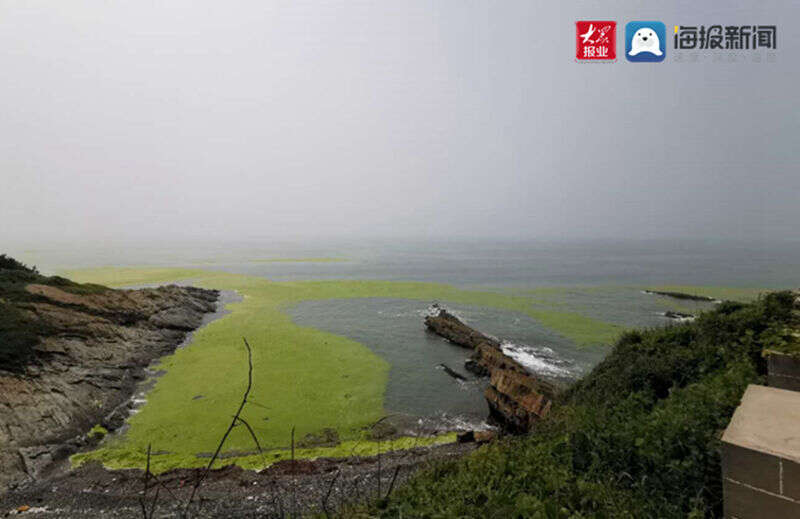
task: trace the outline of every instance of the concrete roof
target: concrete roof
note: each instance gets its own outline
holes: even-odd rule
[[[800,392],[792,391],[757,385],[749,385],[722,438],[725,442],[757,451],[764,452],[800,463]]]

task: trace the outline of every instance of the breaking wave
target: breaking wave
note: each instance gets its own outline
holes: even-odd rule
[[[558,357],[553,350],[545,346],[538,346],[520,345],[505,341],[501,345],[502,351],[509,356],[521,364],[533,373],[558,378],[573,378],[577,376],[575,364],[570,360]]]

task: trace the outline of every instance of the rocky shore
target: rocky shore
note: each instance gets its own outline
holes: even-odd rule
[[[8,283],[0,294],[0,300],[20,318],[15,324],[37,332],[32,354],[22,369],[0,364],[0,493],[21,483],[47,477],[52,467],[91,441],[88,431],[97,426],[107,430],[117,429],[129,413],[129,400],[137,383],[145,378],[145,368],[156,359],[170,353],[184,341],[189,333],[201,325],[205,315],[217,309],[218,291],[187,287],[169,286],[136,290],[115,290],[92,286],[91,290],[59,279],[40,276],[32,272],[14,273],[15,278],[38,276],[37,282],[21,285]]]
[[[547,381],[534,376],[521,364],[503,352],[499,341],[470,327],[443,308],[434,304],[434,313],[426,317],[425,324],[429,330],[453,343],[472,350],[472,355],[465,362],[465,368],[480,376],[488,376],[490,380],[485,395],[489,408],[490,419],[509,432],[516,433],[528,432],[534,423],[548,414],[557,390],[555,386]]]

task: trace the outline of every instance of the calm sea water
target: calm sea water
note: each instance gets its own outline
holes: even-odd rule
[[[37,264],[46,274],[60,269],[97,266],[185,266],[227,271],[280,280],[335,279],[398,280],[450,283],[460,287],[505,291],[555,287],[572,287],[547,296],[559,310],[576,312],[626,327],[667,325],[662,301],[641,292],[640,286],[665,284],[773,288],[788,288],[800,286],[800,243],[669,242],[665,241],[552,243],[466,242],[350,242],[330,243],[248,243],[121,247],[56,247],[7,251],[26,262]],[[424,302],[390,299],[305,301],[288,310],[294,322],[356,339],[392,365],[384,402],[388,411],[443,421],[480,421],[487,412],[481,393],[485,384],[462,369],[469,352],[424,331],[423,321],[428,305]],[[606,348],[580,348],[524,314],[485,308],[451,305],[451,309],[473,326],[506,342],[506,349],[540,375],[562,381],[575,380],[603,358]],[[270,262],[265,259],[327,257],[346,260],[329,263]],[[468,377],[466,382],[458,382],[443,372],[439,365],[444,364]],[[709,305],[694,304],[697,311]]]
[[[267,242],[199,243],[131,246],[95,245],[10,248],[8,252],[47,271],[63,268],[112,265],[159,265],[205,267],[268,277],[278,280],[321,279],[371,279],[443,282],[466,287],[480,286],[529,288],[558,285],[686,284],[778,288],[797,286],[800,275],[800,241],[792,243],[669,241],[658,240],[629,242],[592,241],[560,243],[546,242],[388,242],[352,240],[326,243]],[[335,263],[265,263],[257,260],[302,257],[333,257],[347,260]]]

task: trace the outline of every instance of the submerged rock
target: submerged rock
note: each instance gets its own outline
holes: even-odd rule
[[[493,441],[497,438],[497,432],[490,430],[479,431],[469,430],[457,434],[457,443],[487,443]]]
[[[439,364],[436,368],[441,368],[444,372],[453,378],[460,381],[467,381],[466,377],[444,364]]]
[[[137,382],[144,377],[144,368],[153,360],[170,353],[180,345],[189,332],[201,325],[205,314],[216,310],[218,291],[187,287],[170,286],[137,290],[94,290],[90,293],[76,293],[46,284],[29,284],[24,289],[30,296],[13,304],[24,316],[25,322],[40,331],[34,349],[35,354],[23,371],[7,371],[0,366],[0,458],[0,492],[12,482],[24,478],[37,478],[45,474],[49,466],[74,452],[83,445],[85,434],[97,424],[112,431],[123,423],[128,411],[128,400]]]
[[[675,311],[669,311],[664,312],[664,316],[667,318],[679,321],[690,321],[695,319],[695,316],[691,314]]]
[[[644,290],[644,293],[652,295],[657,295],[676,299],[697,301],[719,303],[718,299],[712,297],[686,293],[670,291],[648,290]]]

